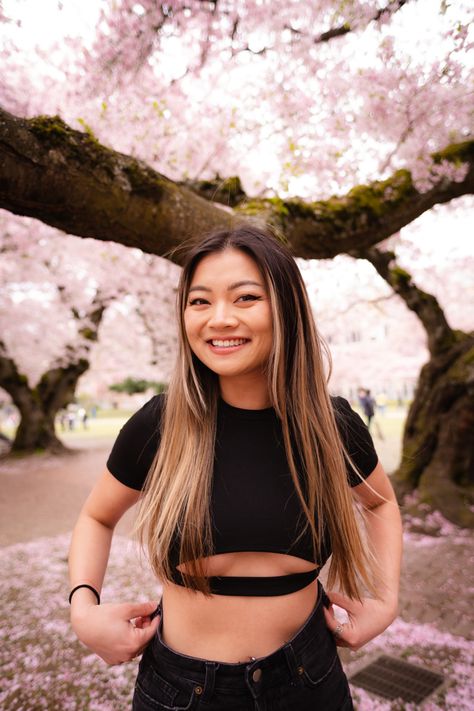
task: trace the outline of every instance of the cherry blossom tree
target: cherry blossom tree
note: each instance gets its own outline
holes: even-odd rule
[[[297,256],[307,259],[331,258],[343,252],[368,260],[420,319],[426,331],[432,359],[459,342],[434,299],[417,288],[408,272],[399,268],[385,241],[435,206],[474,192],[474,143],[472,137],[472,9],[467,0],[449,2],[370,0],[310,3],[174,0],[165,4],[151,0],[98,3],[89,31],[53,40],[22,53],[18,51],[25,29],[10,22],[0,89],[0,205],[12,213],[31,216],[71,234],[119,243],[164,256],[187,239],[207,230],[254,218],[274,224],[285,236]],[[430,414],[432,435],[443,451],[440,421],[456,417],[458,397],[471,403],[469,357],[451,355],[461,373],[456,398]],[[452,481],[450,516],[455,517],[469,494],[470,481],[464,469],[471,457],[446,467],[443,476]],[[447,372],[441,367],[430,384],[434,387]],[[14,9],[6,7],[4,16],[14,18]],[[37,59],[34,74],[28,57]],[[465,346],[469,353],[472,343],[466,335]],[[430,477],[427,460],[422,469]]]
[[[152,314],[147,325],[160,321],[158,334],[154,336],[154,360],[168,375],[174,343],[173,333],[170,327],[171,293],[178,269],[169,262],[112,244],[104,248],[95,241],[87,242],[70,237],[65,251],[63,235],[33,220],[13,219],[4,212],[0,220],[1,239],[0,291],[0,386],[9,393],[20,414],[20,421],[13,444],[13,451],[33,451],[37,449],[64,450],[63,446],[55,434],[54,424],[56,413],[73,399],[79,378],[87,371],[106,309],[128,312],[147,307]],[[137,352],[138,343],[134,342],[129,319],[125,328],[115,316],[115,338],[117,342],[123,335],[121,351],[128,351],[130,364],[133,348]],[[153,286],[158,282],[165,293],[164,298],[152,300]],[[32,243],[32,232],[37,240]]]

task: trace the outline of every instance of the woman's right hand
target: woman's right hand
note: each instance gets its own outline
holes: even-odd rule
[[[156,632],[160,619],[159,615],[151,620],[151,614],[156,610],[158,603],[149,601],[141,603],[93,604],[82,605],[76,610],[72,609],[71,616],[71,624],[79,640],[111,666],[130,661],[141,654]]]

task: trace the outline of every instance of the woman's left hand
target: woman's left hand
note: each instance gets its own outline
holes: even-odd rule
[[[335,636],[337,646],[347,647],[355,651],[380,634],[392,623],[397,614],[397,603],[377,599],[363,598],[361,603],[339,593],[326,591],[331,603],[328,609],[324,608],[326,622],[330,630]],[[348,621],[344,623],[339,622],[334,613],[333,604],[345,610],[348,616]]]

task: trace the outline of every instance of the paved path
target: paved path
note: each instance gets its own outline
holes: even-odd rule
[[[417,544],[409,539],[405,541],[401,587],[400,614],[407,622],[432,623],[440,630],[469,639],[474,639],[474,591],[473,582],[474,558],[473,535],[467,532],[462,536],[419,539]]]
[[[48,537],[72,531],[80,510],[90,490],[104,468],[110,446],[106,448],[89,449],[82,451],[74,451],[69,455],[59,457],[37,456],[24,460],[10,461],[0,460],[0,547],[19,542],[28,542],[44,536]],[[123,534],[129,530],[133,514],[131,510],[118,524],[117,531]]]

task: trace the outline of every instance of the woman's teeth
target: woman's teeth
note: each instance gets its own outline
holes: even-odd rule
[[[216,347],[233,347],[241,345],[245,343],[247,339],[231,339],[229,340],[213,340],[212,339],[211,344]]]

